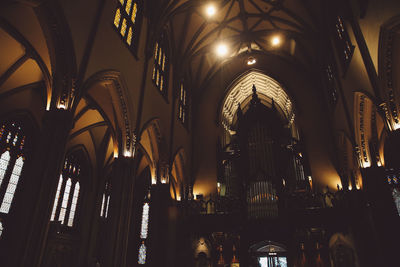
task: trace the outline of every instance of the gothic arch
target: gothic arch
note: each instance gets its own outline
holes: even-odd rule
[[[187,163],[186,156],[185,152],[183,148],[179,148],[175,153],[173,158],[173,162],[171,168],[171,176],[172,176],[170,180],[171,188],[171,197],[174,199],[178,200],[182,198],[182,194],[183,194],[182,190],[183,188],[186,184]]]
[[[115,70],[105,70],[96,73],[86,80],[83,86],[82,94],[79,96],[82,98],[89,98],[99,106],[103,110],[105,117],[107,117],[114,132],[115,142],[118,148],[117,155],[131,156],[133,152],[134,140],[132,124],[134,116],[134,110],[129,99],[129,93],[126,85],[120,72]],[[74,108],[75,112],[79,107],[79,102],[76,102]]]
[[[255,85],[260,99],[263,104],[270,107],[272,104],[272,100],[274,100],[279,112],[289,126],[293,123],[295,116],[295,110],[294,103],[291,98],[281,84],[274,79],[260,71],[255,69],[251,69],[243,73],[234,80],[227,88],[219,107],[219,123],[226,129],[231,128],[235,120],[236,113],[239,103],[242,110],[246,110],[252,95],[252,86]]]
[[[151,160],[150,168],[152,177],[152,184],[159,182],[164,183],[168,183],[168,168],[167,153],[165,141],[164,137],[161,131],[159,118],[154,118],[146,122],[143,127],[140,133],[140,143],[149,156]]]

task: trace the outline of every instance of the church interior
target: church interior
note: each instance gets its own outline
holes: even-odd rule
[[[15,0],[2,0],[0,6],[0,265],[6,267],[161,267],[394,267],[399,266],[400,210],[400,123],[400,3],[395,0]]]

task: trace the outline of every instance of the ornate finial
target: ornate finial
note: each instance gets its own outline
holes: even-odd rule
[[[251,103],[252,105],[256,105],[256,104],[260,103],[260,99],[258,97],[256,88],[254,84],[253,83],[252,92],[253,92],[252,97]]]
[[[241,103],[236,104],[238,105],[237,116],[239,118],[241,118],[243,114],[240,104]]]

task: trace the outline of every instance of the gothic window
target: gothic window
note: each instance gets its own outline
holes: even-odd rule
[[[349,35],[345,27],[344,22],[341,16],[337,16],[335,20],[335,27],[334,25],[335,33],[334,38],[335,44],[341,64],[343,68],[343,73],[345,73],[353,55],[354,47],[351,42]]]
[[[25,135],[23,134],[21,126],[14,122],[3,124],[0,130],[0,152],[1,150],[0,163],[0,218],[5,217],[9,212],[13,202],[24,164],[25,156]]]
[[[105,187],[102,198],[102,204],[100,213],[100,217],[106,219],[108,216],[110,199],[111,191],[111,185],[109,181],[107,181],[105,185]]]
[[[187,91],[185,87],[184,82],[181,82],[180,85],[179,93],[178,106],[178,117],[181,122],[186,126],[188,125],[188,112],[189,110],[187,96]]]
[[[400,217],[400,175],[392,169],[388,170],[387,171],[386,179],[391,189],[392,195],[397,211],[397,212]]]
[[[140,33],[141,15],[141,5],[139,1],[127,0],[119,0],[115,11],[113,25],[116,30],[124,42],[135,56],[137,55],[137,50]]]
[[[59,221],[62,225],[70,227],[74,226],[75,217],[79,200],[80,192],[80,181],[81,167],[76,158],[72,155],[65,160],[64,168],[59,178],[56,194],[54,201],[51,217],[51,221]]]
[[[152,75],[152,79],[154,83],[159,90],[165,98],[167,98],[168,88],[169,67],[168,58],[168,46],[167,39],[163,33],[160,39],[155,43],[154,52],[154,65]]]
[[[332,65],[328,64],[326,68],[326,81],[328,100],[332,107],[333,106],[336,104],[337,100],[337,89],[336,84],[337,82],[335,73],[334,73]]]
[[[149,198],[150,192],[143,203],[142,216],[141,221],[140,234],[139,234],[141,242],[139,247],[138,258],[138,264],[146,264],[146,256],[147,250],[146,243],[148,236],[149,225],[150,203]]]

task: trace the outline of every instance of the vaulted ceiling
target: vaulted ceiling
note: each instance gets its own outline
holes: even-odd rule
[[[183,0],[179,1],[169,1],[161,13],[159,18],[167,20],[172,49],[172,54],[176,64],[190,77],[192,84],[199,88],[203,87],[224,64],[238,59],[237,55],[245,53],[250,56],[256,54],[275,54],[287,60],[292,60],[308,68],[313,65],[310,55],[315,48],[319,22],[316,10],[320,10],[321,1],[307,0],[223,0],[217,1]],[[225,45],[226,53],[223,57],[215,53],[219,45]],[[240,64],[247,64],[241,60]]]

